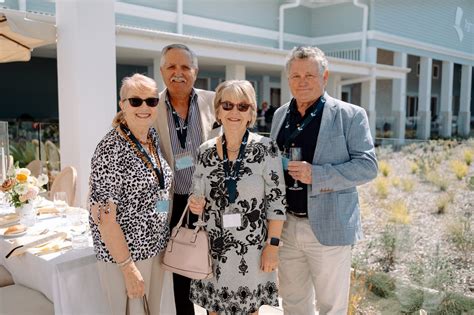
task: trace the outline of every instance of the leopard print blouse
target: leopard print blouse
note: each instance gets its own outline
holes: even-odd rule
[[[167,213],[155,211],[157,200],[170,200],[170,189],[172,182],[172,171],[159,149],[159,140],[156,131],[152,128],[150,132],[160,160],[165,181],[165,189],[160,189],[157,178],[152,170],[148,168],[137,154],[130,143],[115,129],[110,130],[99,143],[91,160],[91,172],[89,182],[89,204],[96,203],[104,204],[111,199],[117,206],[117,221],[123,231],[133,261],[144,260],[155,256],[166,247],[169,236],[169,226],[167,220]],[[95,252],[98,260],[106,262],[115,262],[102,240],[97,226],[90,217],[89,221],[91,226]]]

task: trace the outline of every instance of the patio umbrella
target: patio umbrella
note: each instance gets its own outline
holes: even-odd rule
[[[25,12],[15,12],[9,11],[7,12],[0,12],[0,63],[12,62],[15,61],[29,61],[31,57],[31,52],[34,48],[56,42],[56,29],[55,25],[33,20],[27,18]]]

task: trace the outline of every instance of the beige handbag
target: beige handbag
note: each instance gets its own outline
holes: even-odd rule
[[[162,264],[163,268],[174,273],[179,274],[192,279],[207,279],[212,278],[213,274],[212,267],[212,260],[210,255],[208,235],[201,224],[197,224],[194,229],[189,228],[189,215],[186,227],[182,227],[184,216],[190,211],[187,204],[177,225],[172,230],[163,259]],[[200,214],[198,223],[203,218]]]
[[[151,315],[151,314],[148,303],[147,299],[146,294],[142,297],[144,312],[145,315]],[[130,315],[129,302],[129,298],[127,295],[126,306],[126,315]]]

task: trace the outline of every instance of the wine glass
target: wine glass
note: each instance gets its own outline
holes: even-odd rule
[[[54,207],[58,210],[62,217],[65,217],[65,211],[68,207],[68,200],[66,192],[56,192],[55,194],[54,192],[53,201]]]
[[[301,161],[302,159],[302,151],[300,147],[291,147],[289,153],[291,162],[292,161]],[[298,191],[304,189],[298,185],[298,180],[295,179],[294,181],[294,185],[291,187],[289,187],[289,191],[290,190]]]
[[[202,173],[200,176],[195,175],[193,179],[193,186],[192,193],[190,197],[191,198],[196,202],[203,204],[205,208],[206,201],[205,198],[205,185]],[[203,212],[202,214],[198,216],[198,220],[193,224],[196,226],[206,226],[206,222],[202,220],[203,216]]]

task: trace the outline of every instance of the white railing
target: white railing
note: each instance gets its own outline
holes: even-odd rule
[[[345,50],[325,51],[326,56],[328,56],[342,59],[355,60],[359,61],[360,59],[360,49],[348,49],[346,50]]]

